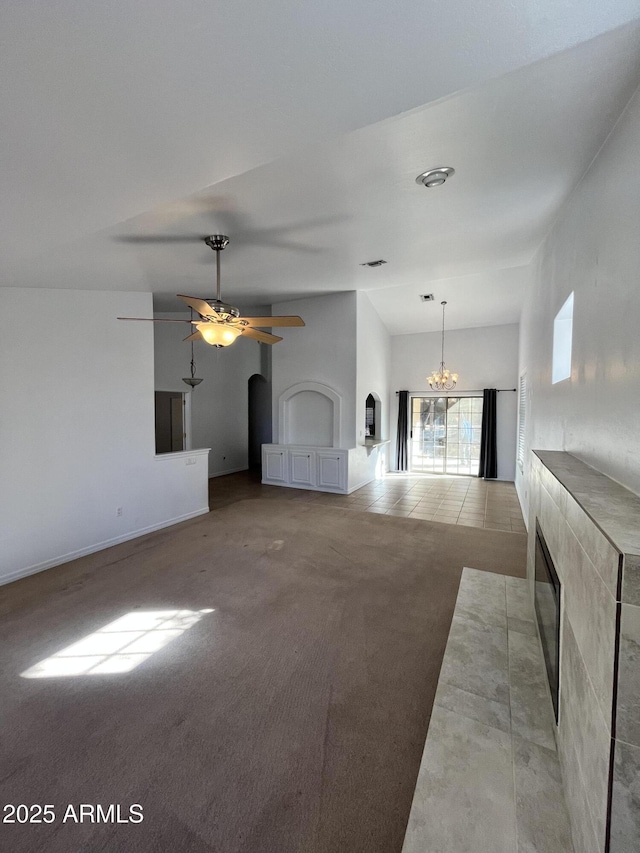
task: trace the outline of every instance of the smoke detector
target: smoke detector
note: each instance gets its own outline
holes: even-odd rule
[[[439,186],[445,183],[445,181],[455,173],[455,170],[451,167],[437,167],[421,174],[416,178],[415,182],[428,188]]]
[[[360,265],[363,266],[371,267],[371,268],[380,266],[387,263],[384,259],[379,259],[373,261],[361,263]]]
[[[420,296],[420,300],[424,302],[429,302],[434,300],[434,295],[435,294],[432,293],[428,294],[421,294]]]

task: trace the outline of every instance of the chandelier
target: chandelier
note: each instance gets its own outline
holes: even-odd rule
[[[458,378],[458,374],[450,372],[445,366],[444,359],[444,316],[446,301],[441,302],[443,312],[442,323],[442,338],[441,361],[439,369],[426,378],[431,389],[436,391],[451,390],[455,388]]]

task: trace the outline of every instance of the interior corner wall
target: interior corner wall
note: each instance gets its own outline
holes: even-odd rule
[[[357,292],[357,357],[356,404],[357,442],[364,441],[366,399],[370,393],[377,394],[380,400],[381,412],[381,434],[378,438],[389,439],[389,379],[391,359],[391,336],[365,292]]]
[[[451,394],[485,388],[512,389],[517,388],[518,374],[519,328],[516,324],[446,331],[445,341],[445,359],[448,367],[458,373],[460,378],[456,388]],[[404,390],[433,395],[426,382],[427,375],[439,365],[441,358],[441,332],[391,336],[391,390],[390,457],[395,468],[398,400],[395,391]],[[514,481],[515,472],[517,413],[517,393],[506,391],[497,395],[497,437],[498,479]]]
[[[248,468],[248,383],[252,375],[261,373],[261,343],[248,339],[239,339],[229,347],[215,348],[202,341],[194,342],[194,357],[198,375],[204,381],[191,392],[181,378],[190,375],[191,348],[184,340],[189,331],[189,326],[175,323],[156,323],[155,328],[155,390],[189,392],[191,397],[192,448],[209,447],[209,476],[211,477]],[[186,314],[157,314],[158,317],[185,319]],[[262,316],[265,312],[261,308],[255,312],[243,311],[248,316],[255,314]]]
[[[0,493],[0,584],[184,519],[208,511],[206,455],[198,455],[190,466],[184,457],[160,461],[155,457],[153,379],[153,331],[150,324],[120,322],[118,316],[152,316],[152,294],[92,291],[0,288],[0,391],[4,403],[0,412],[0,469],[3,478]],[[24,320],[28,317],[29,335],[26,339]]]
[[[637,233],[640,213],[640,95],[637,91],[592,165],[570,197],[536,256],[534,281],[525,298],[521,322],[520,367],[525,372],[528,389],[524,475],[518,472],[516,483],[522,504],[527,508],[531,449],[566,450],[640,495],[640,430],[638,426],[638,402],[640,398],[640,285],[640,240]],[[553,385],[551,379],[554,318],[572,291],[574,296],[571,378]]]
[[[342,446],[347,449],[356,445],[356,362],[357,312],[355,291],[327,295],[280,303],[273,306],[273,314],[296,314],[301,316],[306,327],[282,329],[283,340],[273,347],[272,358],[273,428],[273,441],[278,442],[279,420],[278,402],[281,395],[294,384],[305,382],[316,382],[328,386],[342,397]]]

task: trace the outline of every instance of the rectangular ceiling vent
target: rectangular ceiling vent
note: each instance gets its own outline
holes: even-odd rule
[[[420,296],[420,300],[424,302],[429,302],[434,300],[434,296],[431,292],[430,294],[421,294]]]
[[[372,261],[359,264],[362,266],[372,267],[378,267],[382,265],[388,263],[383,259],[379,259]]]

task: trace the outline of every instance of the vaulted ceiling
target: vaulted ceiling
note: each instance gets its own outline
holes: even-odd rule
[[[413,332],[439,327],[440,311],[417,300],[421,292],[449,299],[448,328],[517,321],[531,259],[561,206],[595,155],[640,81],[640,27],[636,0],[602,2],[435,0],[262,1],[145,0],[123,4],[13,0],[4,4],[0,55],[2,134],[0,210],[0,285],[13,286],[149,291],[162,311],[178,309],[174,293],[212,294],[213,254],[199,243],[125,243],[119,237],[228,233],[232,243],[223,255],[223,297],[237,304],[268,303],[327,292],[365,288],[392,333]],[[457,169],[447,185],[429,191],[414,184],[417,173],[442,164]],[[388,264],[372,269],[359,265],[379,257]]]

